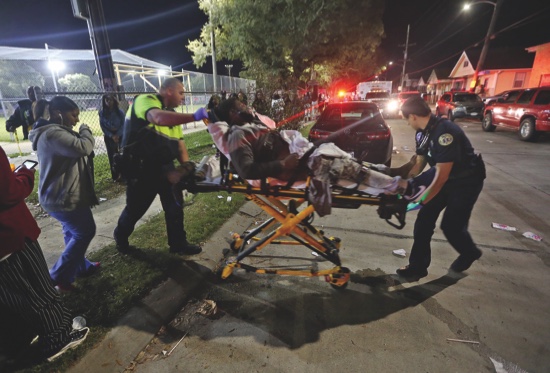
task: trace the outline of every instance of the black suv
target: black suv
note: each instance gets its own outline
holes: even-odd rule
[[[449,120],[453,120],[456,118],[477,118],[482,121],[483,117],[484,104],[480,96],[474,93],[463,91],[451,91],[443,94],[436,104],[436,115],[439,117],[446,114]]]

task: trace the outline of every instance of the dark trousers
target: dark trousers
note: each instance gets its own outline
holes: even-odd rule
[[[414,228],[414,242],[411,251],[409,262],[411,268],[418,269],[427,269],[431,262],[431,247],[430,243],[434,232],[437,220],[442,210],[445,209],[441,224],[441,228],[450,245],[461,255],[475,258],[479,252],[468,231],[468,225],[472,210],[483,187],[483,181],[477,183],[455,186],[446,184],[440,192],[419,211]]]
[[[129,237],[132,233],[138,220],[142,217],[151,205],[158,193],[165,215],[165,219],[167,230],[168,242],[170,249],[176,250],[187,245],[186,233],[184,229],[184,218],[183,207],[180,207],[176,201],[172,187],[163,172],[158,168],[152,168],[148,167],[141,174],[138,179],[128,181],[126,193],[126,206],[121,214],[114,232],[114,237],[117,244],[123,246],[127,246]],[[180,189],[176,193],[182,193]]]
[[[104,136],[104,139],[108,157],[111,171],[112,177],[113,180],[117,180],[119,177],[118,173],[114,170],[113,165],[113,158],[114,154],[118,152],[119,148],[118,143],[117,143],[109,136]],[[121,141],[122,139],[118,140]]]
[[[12,319],[11,323],[17,323],[16,336],[27,327],[30,332],[31,337],[39,335],[39,347],[46,356],[50,355],[68,342],[72,321],[69,313],[52,285],[46,262],[38,242],[27,240],[25,244],[25,249],[14,253],[9,257],[0,263],[0,314],[11,314],[18,318],[20,323]],[[0,335],[2,339],[7,338],[8,343],[13,341],[8,333],[2,331]]]

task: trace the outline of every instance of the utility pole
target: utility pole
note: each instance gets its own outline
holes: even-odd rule
[[[74,16],[87,21],[88,28],[95,59],[97,71],[102,89],[107,92],[114,92],[116,87],[116,82],[108,35],[101,0],[71,0]]]
[[[405,78],[406,64],[408,56],[409,36],[410,28],[410,24],[408,24],[407,29],[406,41],[404,53],[403,70],[402,68],[401,82],[400,87],[401,85],[401,91],[405,90],[404,89]]]
[[[494,7],[489,27],[487,33],[485,37],[484,42],[478,63],[477,62],[472,82],[474,93],[478,83],[478,76],[480,71],[482,71],[486,56],[488,51],[490,40],[494,30],[496,22],[497,17],[503,0],[497,0],[496,2],[488,1],[479,1],[474,4],[481,3],[488,3]]]

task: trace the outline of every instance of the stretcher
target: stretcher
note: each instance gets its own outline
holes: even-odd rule
[[[299,189],[289,188],[285,185],[273,185],[267,180],[262,180],[259,185],[254,186],[244,181],[229,170],[218,183],[199,181],[194,178],[186,178],[180,186],[192,193],[214,192],[241,193],[267,213],[270,217],[254,228],[240,234],[236,233],[231,237],[230,248],[237,256],[225,259],[219,272],[222,279],[228,278],[236,268],[260,274],[300,276],[323,276],[333,288],[342,289],[346,287],[350,278],[350,270],[342,265],[339,253],[342,242],[339,238],[325,235],[323,230],[315,227],[312,223],[316,207],[308,203],[309,181]],[[310,251],[332,263],[334,267],[322,270],[260,268],[248,263],[247,259],[250,255],[262,250],[270,245],[295,245],[304,246]],[[407,201],[395,195],[383,195],[377,196],[365,194],[356,190],[335,186],[332,190],[332,208],[357,208],[366,205],[378,206],[377,212],[380,217],[397,229],[402,229],[405,225]]]

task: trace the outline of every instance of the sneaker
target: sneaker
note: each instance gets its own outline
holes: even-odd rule
[[[407,265],[407,266],[397,269],[396,273],[401,277],[403,277],[410,281],[417,281],[421,278],[425,277],[429,274],[428,273],[426,269],[414,269]]]
[[[127,254],[132,251],[136,249],[136,247],[128,244],[122,245],[124,244],[119,244],[117,243],[115,247],[118,252],[122,254]]]
[[[92,262],[92,266],[88,268],[89,269],[85,272],[79,275],[79,277],[88,277],[93,275],[99,271],[100,265],[102,263],[98,262]]]
[[[198,254],[203,251],[201,247],[197,245],[187,244],[187,245],[180,248],[172,248],[170,249],[170,253],[181,255],[194,255]]]
[[[82,343],[86,338],[89,332],[89,327],[84,328],[79,330],[73,330],[69,335],[69,342],[53,355],[47,358],[48,363],[53,361],[67,351],[76,347]]]
[[[472,256],[459,255],[459,257],[451,264],[450,269],[454,271],[455,272],[460,273],[469,269],[473,262],[479,259],[482,255],[482,254],[481,250],[477,249],[477,252]]]

